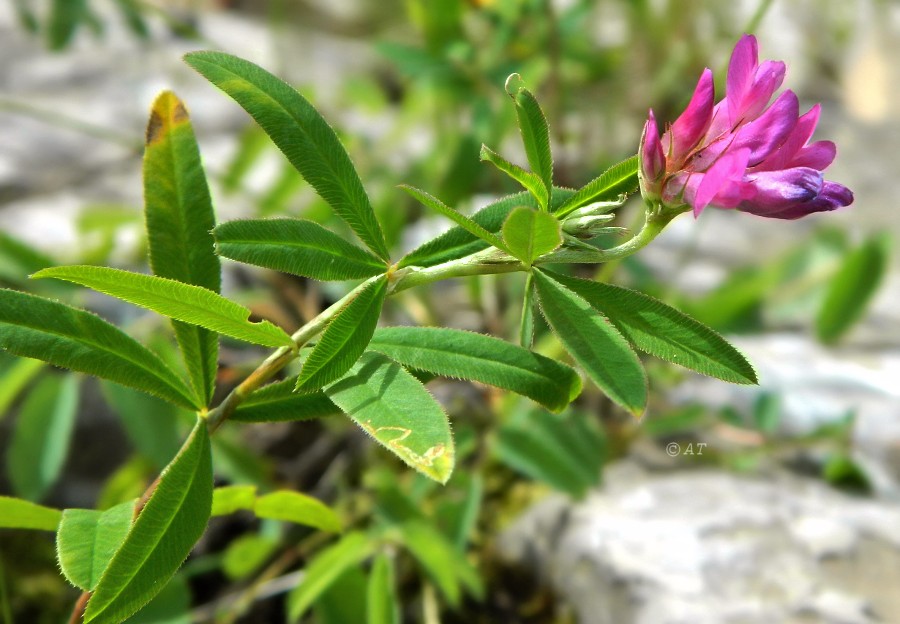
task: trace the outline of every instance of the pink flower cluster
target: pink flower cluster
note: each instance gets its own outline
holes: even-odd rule
[[[735,209],[766,217],[792,219],[849,205],[853,200],[852,191],[840,184],[824,180],[823,171],[833,162],[836,152],[835,144],[827,140],[809,143],[819,118],[820,105],[800,116],[797,96],[790,90],[783,91],[770,106],[769,101],[784,79],[786,65],[778,60],[759,63],[757,41],[753,35],[744,35],[734,48],[728,69],[725,98],[715,104],[712,72],[708,69],[703,72],[688,107],[661,136],[651,109],[642,134],[640,176],[642,193],[647,200],[670,206],[690,205],[697,216],[706,207]]]

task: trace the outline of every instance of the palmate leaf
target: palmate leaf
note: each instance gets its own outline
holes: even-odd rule
[[[756,374],[752,366],[741,353],[712,329],[658,300],[638,292],[620,287],[561,275],[553,273],[553,278],[583,298],[595,309],[608,318],[624,337],[641,351],[701,373],[734,383],[757,384]]]
[[[567,366],[523,348],[489,336],[460,330],[445,328],[391,327],[376,330],[369,347],[408,367],[448,377],[465,379],[495,386],[526,396],[554,411],[563,410],[581,391],[581,381],[576,372]]]
[[[294,390],[297,383],[296,379],[288,379],[265,386],[251,393],[237,408],[228,420],[239,422],[266,422],[304,420],[340,414],[340,409],[321,391],[298,395]]]
[[[35,504],[29,501],[0,495],[0,528],[25,529],[56,531],[62,517],[62,512],[59,510]]]
[[[508,249],[502,240],[495,234],[488,231],[476,222],[468,217],[460,213],[429,194],[419,189],[406,185],[400,185],[400,188],[407,192],[423,204],[439,212],[456,223],[460,227],[489,244],[497,248],[510,253]]]
[[[591,379],[616,403],[639,417],[646,407],[648,389],[646,377],[642,365],[628,343],[610,323],[584,300],[543,271],[535,269],[533,273],[536,290],[543,315],[565,348],[582,367]]]
[[[374,332],[386,296],[388,279],[384,276],[370,284],[345,305],[329,324],[303,365],[295,387],[297,392],[309,392],[317,390],[339,378],[346,373],[364,351]]]
[[[387,262],[389,256],[383,233],[377,221],[369,199],[348,155],[332,129],[311,104],[289,85],[251,62],[220,52],[203,51],[190,53],[185,56],[185,61],[244,108],[266,132],[294,166],[322,197],[376,255]]]
[[[365,431],[410,466],[427,476],[444,484],[451,475],[454,464],[454,446],[447,415],[439,404],[418,380],[396,363],[380,354],[368,352],[364,354],[343,378],[324,389],[333,402]]]
[[[104,511],[81,509],[65,509],[57,533],[57,555],[60,568],[67,580],[75,586],[85,591],[90,591],[95,588],[110,561],[125,539],[131,526],[134,514],[135,501],[123,503]]]
[[[481,160],[490,162],[501,171],[523,186],[526,190],[536,198],[538,205],[542,210],[546,210],[549,200],[548,190],[541,178],[537,175],[531,172],[525,170],[506,159],[483,144],[480,153]]]
[[[144,605],[160,591],[184,561],[203,532],[210,516],[213,486],[210,444],[205,420],[199,418],[195,428],[177,456],[161,474],[156,488],[137,518],[122,545],[116,552],[100,579],[87,606],[84,617],[84,623],[109,624],[121,622]]]
[[[79,284],[180,321],[205,328],[230,337],[265,346],[275,347],[293,345],[291,337],[281,329],[267,321],[255,323],[249,321],[250,310],[202,287],[186,284],[173,280],[105,267],[77,265],[45,269],[34,274],[33,278],[56,278]]]
[[[525,207],[518,207],[512,211],[502,226],[503,237],[510,249],[510,253],[527,265],[531,265],[537,258],[558,248],[563,243],[560,223],[555,216]]]
[[[183,381],[154,354],[117,328],[93,314],[25,293],[0,288],[0,347],[16,355],[43,360],[57,366],[93,375],[152,394],[186,408],[197,410],[200,406]]]
[[[579,208],[593,202],[613,200],[623,193],[627,194],[636,190],[638,186],[638,156],[633,156],[612,166],[599,176],[577,191],[572,195],[554,211],[557,217],[561,218]]]
[[[143,166],[144,208],[150,265],[155,275],[205,288],[216,293],[220,292],[221,272],[219,259],[215,253],[211,231],[215,224],[212,203],[196,140],[188,114],[182,102],[172,92],[162,92],[153,104],[147,130]],[[218,336],[207,329],[173,320],[173,327],[192,383],[204,404],[212,400],[218,357]]]
[[[241,220],[224,223],[215,229],[216,248],[220,255],[241,262],[318,280],[345,280],[370,277],[387,271],[386,263],[314,222],[298,219],[270,219],[266,220]]]

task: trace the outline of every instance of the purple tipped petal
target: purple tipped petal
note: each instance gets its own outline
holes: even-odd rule
[[[758,47],[756,39],[753,35],[743,35],[735,46],[729,64],[726,83],[726,94],[729,105],[729,120],[732,127],[738,122],[743,109],[742,104],[750,88],[758,66]]]
[[[832,163],[836,155],[836,147],[834,143],[830,141],[818,141],[801,149],[797,155],[796,154],[789,164],[794,167],[809,167],[822,171]]]
[[[640,145],[641,161],[641,171],[643,179],[647,182],[659,180],[665,172],[665,159],[657,125],[653,112],[650,110],[643,132]]]
[[[663,137],[663,142],[671,141],[668,157],[680,161],[694,147],[707,131],[711,121],[714,102],[714,84],[711,70],[707,68],[702,74],[689,104],[686,109],[672,125],[667,133],[668,137]]]
[[[822,190],[816,198],[810,201],[789,206],[785,209],[766,215],[766,217],[784,219],[797,219],[818,212],[832,211],[838,208],[850,205],[853,201],[853,193],[846,187],[837,183],[825,181]]]
[[[822,169],[809,164],[795,162],[795,159],[810,139],[818,122],[821,107],[817,104],[809,111],[798,119],[796,125],[780,147],[772,153],[754,168],[761,171],[769,171],[799,166],[813,166],[813,168]]]
[[[741,184],[750,153],[746,148],[723,154],[702,176],[696,174],[687,184],[685,190],[685,200],[692,205],[695,217],[699,215],[712,201],[718,194],[726,190],[729,185],[736,185]],[[690,183],[696,180],[695,186]]]
[[[813,200],[818,197],[823,189],[823,180],[821,171],[805,167],[799,167],[778,171],[764,172],[748,175],[748,180],[754,187],[757,193],[751,200],[741,203],[739,210],[763,216],[767,216],[778,213],[794,205],[805,203]]]
[[[755,166],[759,164],[783,144],[798,122],[799,104],[797,97],[792,91],[788,90],[781,94],[771,106],[761,115],[756,119],[742,126],[737,132],[733,143],[730,149],[737,149],[748,148],[751,152],[749,166]]]

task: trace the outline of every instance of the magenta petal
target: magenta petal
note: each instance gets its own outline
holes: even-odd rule
[[[686,189],[685,199],[692,205],[695,216],[699,215],[723,189],[727,185],[740,183],[746,169],[750,150],[740,149],[735,151],[729,151],[717,160],[706,172],[696,186],[696,191],[689,194],[688,189],[692,189],[689,183]]]
[[[707,68],[702,74],[689,104],[686,109],[672,125],[668,133],[671,138],[671,151],[668,156],[676,161],[682,159],[690,149],[694,147],[706,132],[711,122],[714,100],[714,83],[711,70]]]
[[[794,205],[811,201],[819,195],[823,188],[824,182],[820,171],[805,167],[799,167],[779,171],[763,172],[748,175],[747,180],[756,188],[756,195],[750,200],[741,204],[739,209],[748,212],[764,216],[782,211]]]
[[[836,155],[836,147],[834,143],[830,141],[818,141],[801,149],[790,161],[790,166],[795,167],[809,167],[822,171],[832,163]]]
[[[764,161],[758,164],[755,168],[762,171],[769,171],[799,166],[811,166],[820,170],[824,167],[816,167],[805,162],[801,163],[795,161],[795,157],[800,153],[811,137],[818,122],[821,107],[817,104],[809,111],[799,118],[794,128],[779,149],[770,154]]]
[[[792,91],[788,90],[781,94],[769,108],[758,118],[742,126],[737,132],[731,149],[748,148],[751,153],[749,163],[751,167],[759,164],[783,144],[798,122],[799,104],[797,97]]]
[[[643,132],[640,145],[641,161],[641,170],[642,176],[645,181],[657,181],[665,172],[665,159],[658,129],[653,112],[650,110],[648,116]]]
[[[745,95],[743,101],[739,103],[739,109],[734,112],[733,124],[739,124],[741,120],[750,120],[755,118],[764,110],[775,91],[783,81],[786,69],[785,64],[779,61],[766,61],[759,66],[749,90]]]
[[[753,35],[743,35],[735,46],[729,64],[726,82],[726,94],[729,104],[729,118],[732,128],[736,124],[743,109],[743,102],[750,88],[758,66],[758,47],[756,39]]]

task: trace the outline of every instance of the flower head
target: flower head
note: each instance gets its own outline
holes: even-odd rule
[[[767,217],[795,219],[814,212],[829,211],[853,203],[853,193],[843,185],[824,180],[823,171],[834,159],[837,150],[831,141],[810,142],[820,114],[819,104],[801,116],[797,97],[790,89],[783,92],[769,105],[770,100],[785,78],[785,64],[776,60],[759,63],[757,41],[753,35],[744,35],[734,48],[728,69],[725,97],[715,105],[712,71],[704,69],[687,109],[660,136],[654,114],[650,111],[641,139],[640,156],[641,191],[646,200],[670,206],[691,206],[696,217],[706,207],[740,210]]]

